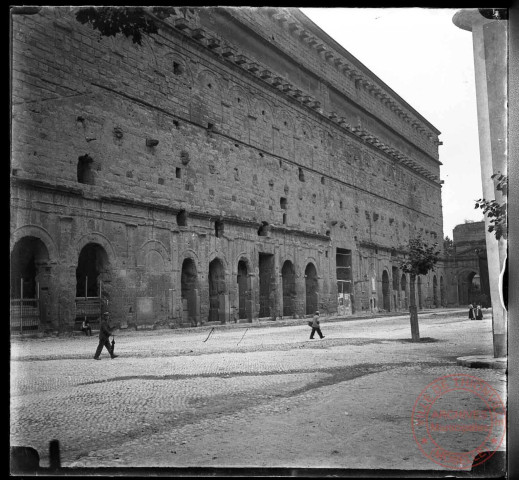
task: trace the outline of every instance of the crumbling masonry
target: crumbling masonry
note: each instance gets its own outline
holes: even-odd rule
[[[11,295],[11,327],[43,330],[73,330],[85,316],[95,322],[103,308],[122,326],[183,326],[304,316],[315,312],[346,315],[363,310],[406,310],[409,302],[408,279],[398,268],[402,245],[419,232],[427,240],[442,242],[443,234],[438,131],[367,68],[296,9],[244,8],[172,9],[173,15],[139,46],[123,36],[103,37],[89,26],[78,24],[70,8],[33,8],[13,14],[12,46]],[[441,305],[444,299],[442,265],[418,283],[418,303],[421,308]]]

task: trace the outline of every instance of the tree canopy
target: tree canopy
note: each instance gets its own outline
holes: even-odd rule
[[[434,270],[435,265],[439,259],[440,251],[438,248],[438,242],[430,245],[425,242],[421,236],[409,240],[408,246],[404,249],[406,253],[405,258],[400,264],[400,269],[405,273],[413,275],[426,275],[429,271]]]
[[[114,36],[120,33],[129,38],[132,38],[133,43],[141,45],[143,35],[154,34],[158,32],[158,25],[156,18],[163,20],[169,17],[173,12],[172,7],[111,7],[90,7],[80,8],[76,14],[76,20],[83,24],[91,23],[92,28],[99,31],[103,36]]]
[[[484,214],[489,218],[490,222],[488,229],[489,232],[494,232],[496,239],[507,238],[507,203],[506,198],[508,194],[508,176],[498,173],[491,176],[494,181],[497,181],[496,190],[501,191],[505,199],[501,204],[495,200],[480,199],[476,200],[475,209],[481,208]]]

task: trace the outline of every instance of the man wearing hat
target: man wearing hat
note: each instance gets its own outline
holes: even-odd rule
[[[312,328],[311,334],[310,335],[310,339],[314,339],[314,334],[317,332],[320,338],[324,338],[324,336],[321,331],[319,317],[320,319],[320,312],[316,311],[311,324]]]
[[[102,351],[104,345],[108,351],[112,359],[119,357],[113,353],[109,340],[109,336],[112,334],[112,330],[109,325],[109,313],[105,311],[102,315],[99,336],[99,343],[96,351],[94,357],[95,360],[100,360],[99,357]]]

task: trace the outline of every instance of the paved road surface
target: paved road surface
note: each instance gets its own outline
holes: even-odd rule
[[[428,383],[441,376],[457,374],[476,375],[496,389],[505,403],[506,376],[498,370],[471,369],[455,365],[458,356],[492,353],[492,320],[469,321],[462,310],[446,310],[420,315],[421,344],[409,343],[410,329],[408,315],[321,323],[325,339],[308,340],[310,329],[302,319],[290,325],[251,327],[246,325],[218,328],[204,327],[196,329],[148,331],[122,331],[116,333],[116,351],[121,357],[112,360],[104,350],[101,361],[92,360],[98,338],[79,336],[64,338],[11,338],[11,445],[31,445],[39,451],[42,466],[48,465],[48,445],[51,438],[60,440],[62,466],[76,467],[269,466],[410,469],[445,469],[424,456],[413,438],[411,416],[415,400]],[[472,449],[475,439],[465,432],[455,439],[460,450]],[[467,409],[484,408],[471,395],[456,399]]]

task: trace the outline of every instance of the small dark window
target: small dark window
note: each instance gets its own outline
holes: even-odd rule
[[[173,62],[173,73],[176,75],[180,75],[183,73],[183,69],[182,66],[178,63],[177,62]]]
[[[158,180],[158,184],[163,185],[164,185],[164,178],[159,177]]]
[[[285,212],[283,215],[283,224],[286,224],[287,222],[287,215]]]
[[[175,121],[174,119],[173,124],[177,130],[178,128],[179,130],[179,123],[176,119]]]
[[[207,85],[210,90],[212,87],[211,83],[210,83]]]
[[[299,168],[299,180],[303,182],[305,181],[304,172],[302,168]]]
[[[177,167],[175,170],[175,175],[177,179],[180,179],[181,177],[181,168]]]
[[[212,131],[213,131],[214,127],[214,124],[212,123],[208,123],[207,126],[207,130]]]
[[[287,208],[287,199],[285,197],[281,197],[280,200],[280,208],[286,210]]]
[[[263,221],[261,226],[259,228],[257,234],[258,232],[258,236],[267,236],[269,231],[269,225],[267,222]]]
[[[342,208],[343,210],[343,204],[342,199],[339,204],[341,210]]]
[[[224,222],[219,220],[218,219],[215,223],[215,235],[218,239],[219,238],[223,235],[224,231]]]
[[[83,184],[94,185],[94,181],[93,160],[89,155],[84,155],[78,158],[77,171],[77,181]]]
[[[187,226],[187,214],[185,210],[181,210],[177,215],[177,225],[183,227]]]
[[[323,177],[325,176],[321,177],[321,184],[323,184],[324,186],[325,182],[325,177]]]

